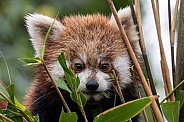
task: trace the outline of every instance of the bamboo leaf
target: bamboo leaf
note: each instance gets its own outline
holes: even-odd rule
[[[41,58],[19,58],[18,60],[22,61],[23,62],[29,64],[27,65],[38,64],[42,64],[41,60],[39,59]]]
[[[12,119],[10,120],[13,120],[15,122],[23,122],[23,120],[22,116],[15,116],[10,118]]]
[[[26,110],[25,106],[24,106],[21,104],[19,102],[16,98],[15,96],[14,98],[15,104],[18,109],[22,111],[25,111]]]
[[[105,91],[101,92],[106,98],[110,98],[110,93],[108,91]]]
[[[10,97],[8,93],[4,87],[0,84],[0,92],[6,96],[7,98],[11,98]],[[1,95],[0,98],[1,100],[5,100]]]
[[[77,75],[76,82],[75,88],[76,87],[75,89],[77,89],[80,83],[80,80],[78,76]]]
[[[11,84],[7,87],[8,93],[12,102],[15,103],[14,98],[14,84],[13,83],[9,83]]]
[[[164,114],[168,122],[178,122],[179,121],[179,117],[180,103],[179,101],[174,101],[176,102],[170,102],[162,103],[161,106]]]
[[[22,116],[21,115],[13,105],[9,104],[8,105],[6,111],[4,112],[4,116],[5,115],[10,118],[18,116]]]
[[[135,116],[149,105],[153,102],[152,101],[158,98],[157,96],[153,96],[151,97],[147,97],[131,101],[120,105],[110,109],[104,112],[103,112],[95,117],[94,122],[106,122],[104,121],[113,122],[124,122]]]
[[[71,99],[76,103],[78,103],[77,98],[76,92],[72,92],[70,95]]]
[[[60,88],[69,92],[70,94],[71,92],[71,91],[68,87],[66,83],[63,79],[59,78],[58,79],[57,81],[56,79],[56,85]]]
[[[67,66],[66,60],[64,54],[64,52],[60,52],[62,53],[58,56],[58,60],[64,71],[65,71],[72,76],[74,76],[74,72],[71,71],[73,70],[70,70]]]
[[[176,93],[176,100],[174,101],[180,101],[180,108],[181,108],[184,102],[184,91],[182,90],[177,90]]]
[[[59,120],[59,122],[77,122],[78,117],[76,113],[74,112],[65,113],[63,109],[62,108],[61,114]]]
[[[40,51],[41,57],[42,61],[44,59],[43,56],[44,58],[45,48],[45,44],[42,46],[41,47]]]
[[[24,113],[26,113],[24,114],[28,116],[32,119],[34,119],[30,111],[29,111],[25,108],[26,107],[22,105],[16,98],[17,97],[14,97],[15,105],[16,107]]]
[[[65,73],[65,77],[68,84],[72,91],[75,91],[74,85],[74,81],[69,73],[64,71]]]

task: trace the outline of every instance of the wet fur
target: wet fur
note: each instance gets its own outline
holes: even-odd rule
[[[119,31],[113,16],[109,18],[100,14],[93,14],[84,16],[80,15],[65,17],[61,20],[58,19],[55,23],[52,29],[46,44],[45,57],[44,55],[45,62],[55,81],[59,77],[64,78],[64,74],[62,69],[59,65],[57,59],[58,56],[62,51],[66,53],[70,51],[70,57],[71,63],[82,62],[85,66],[85,70],[77,74],[81,77],[81,82],[78,88],[84,93],[89,91],[84,87],[92,73],[95,79],[99,84],[100,88],[96,90],[103,91],[109,91],[111,94],[111,98],[105,98],[101,95],[91,96],[86,94],[88,101],[85,107],[86,114],[89,121],[93,121],[92,113],[91,109],[98,109],[100,105],[104,111],[114,106],[114,99],[115,93],[113,87],[112,79],[109,77],[109,73],[113,70],[115,70],[119,80],[126,103],[127,102],[136,99],[135,89],[132,80],[131,74],[129,68],[132,64],[124,42],[121,38]],[[38,114],[41,122],[57,122],[63,105],[59,97],[51,83],[42,65],[38,65],[36,74],[35,79],[28,91],[26,97],[25,105],[34,115]],[[26,25],[31,38],[32,43],[34,48],[36,52],[35,56],[38,57],[40,56],[40,50],[43,43],[44,38],[48,29],[54,20],[54,19],[49,17],[38,14],[31,14],[26,16]],[[140,54],[140,50],[138,44],[138,38],[136,30],[132,20],[131,13],[129,8],[126,8],[117,12],[124,28],[132,46],[135,53],[138,58]],[[76,104],[70,99],[69,94],[65,91],[61,90],[61,91],[71,110],[77,112],[79,119],[78,121],[83,121],[83,118]],[[104,61],[109,62],[111,66],[111,70],[105,73],[99,70],[99,64]],[[116,105],[122,104],[117,96]],[[138,116],[133,118],[133,122],[139,121]],[[96,74],[92,71],[97,70]],[[86,72],[86,78],[84,75]]]

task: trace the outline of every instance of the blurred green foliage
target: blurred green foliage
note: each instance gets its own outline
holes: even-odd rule
[[[59,17],[62,18],[63,16],[77,14],[89,14],[98,12],[106,15],[110,15],[110,10],[108,4],[106,0],[46,0],[0,0],[0,50],[4,55],[9,66],[12,81],[15,83],[15,93],[17,97],[20,101],[23,101],[23,97],[25,94],[26,90],[33,80],[34,76],[34,72],[30,66],[25,66],[17,59],[19,58],[34,57],[34,51],[29,40],[29,36],[26,30],[24,19],[24,16],[29,13],[33,13],[35,12],[43,14],[48,16],[55,17],[55,16],[59,10]],[[7,72],[5,65],[1,57],[0,60],[0,79],[5,85],[9,84]],[[118,0],[114,0],[117,9],[127,6],[127,1]]]

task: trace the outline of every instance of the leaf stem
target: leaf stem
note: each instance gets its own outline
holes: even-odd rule
[[[117,89],[117,93],[118,93],[122,102],[122,103],[126,103],[125,102],[121,89],[120,85],[117,78],[116,74],[114,70],[112,70],[112,74],[114,78],[115,82],[114,85],[116,88],[114,89]]]
[[[169,93],[166,98],[165,98],[159,103],[161,104],[173,94],[184,82],[184,80],[178,84],[172,91],[172,92]]]
[[[14,105],[14,103],[1,92],[0,91],[0,95],[6,100],[7,100],[8,104],[9,103],[14,107],[15,107],[16,110],[29,122],[33,122],[34,121],[30,119],[30,117],[25,114]]]
[[[55,83],[49,71],[48,72],[48,68],[47,68],[45,63],[41,58],[42,64],[49,77],[51,81],[51,82],[55,88],[63,103],[67,111],[67,112],[71,112],[64,98],[59,89]]]
[[[112,70],[112,74],[115,81],[114,85],[116,90],[120,97],[120,100],[123,102],[121,103],[125,103],[125,102],[122,92],[118,79],[114,70]],[[132,122],[131,118],[127,121]]]
[[[82,114],[85,121],[86,122],[88,122],[84,109],[82,103],[78,89],[76,91],[78,101],[78,105]]]

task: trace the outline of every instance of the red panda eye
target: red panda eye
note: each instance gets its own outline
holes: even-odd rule
[[[107,63],[103,63],[105,64],[101,64],[100,69],[103,71],[107,71],[109,68],[109,64]]]
[[[78,63],[73,64],[75,65],[75,69],[76,71],[80,71],[84,69],[83,68],[82,64]]]

